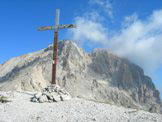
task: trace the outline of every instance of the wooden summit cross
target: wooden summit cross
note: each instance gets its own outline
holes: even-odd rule
[[[58,46],[58,32],[60,29],[69,28],[76,28],[76,25],[73,24],[59,25],[60,11],[59,9],[56,9],[56,13],[55,26],[43,26],[38,28],[39,31],[48,30],[54,30],[54,40],[53,47],[54,45],[53,52],[53,58],[52,73],[52,84],[56,84],[56,72],[57,60]]]

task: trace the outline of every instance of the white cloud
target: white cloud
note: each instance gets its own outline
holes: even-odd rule
[[[122,23],[123,28],[124,27],[128,27],[129,26],[133,23],[138,19],[138,16],[135,12],[134,14],[130,16],[126,16],[124,21]]]
[[[111,42],[111,49],[112,49],[117,53],[128,58],[141,66],[149,73],[154,70],[156,70],[161,64],[162,66],[162,54],[161,56],[162,50],[162,10],[158,10],[160,11],[155,11],[152,15],[145,20],[143,21],[137,18],[136,16],[133,22],[131,18],[131,25],[129,21],[125,23],[126,27],[125,26],[121,29],[119,34],[118,35],[114,35],[109,42]]]
[[[142,67],[147,73],[151,74],[151,72],[155,71],[161,64],[162,66],[162,10],[157,10],[159,11],[154,11],[152,15],[151,15],[145,20],[141,20],[139,19],[137,14],[133,14],[132,16],[126,17],[125,16],[125,21],[121,24],[123,25],[121,29],[117,32],[112,35],[114,36],[108,36],[110,35],[108,34],[113,33],[107,29],[100,21],[96,21],[96,19],[101,17],[97,14],[96,13],[95,19],[90,17],[91,16],[87,17],[84,16],[75,18],[75,21],[78,26],[78,28],[72,31],[71,31],[73,39],[79,42],[86,43],[87,41],[91,42],[91,46],[95,43],[99,43],[105,47],[105,48],[109,48],[119,55],[123,56],[129,59]]]
[[[91,4],[95,4],[99,6],[103,11],[104,9],[104,12],[106,12],[108,16],[112,18],[113,16],[112,12],[113,14],[112,9],[112,3],[111,5],[110,0],[89,0],[90,5]]]
[[[76,16],[75,21],[77,25],[77,28],[73,30],[73,28],[71,31],[73,39],[74,40],[75,40],[80,43],[80,42],[82,43],[86,43],[88,41],[92,43],[99,43],[104,44],[105,42],[106,39],[107,41],[107,34],[106,36],[107,31],[103,26],[102,24],[98,23],[92,19],[92,20],[82,17],[77,17]],[[106,34],[103,34],[104,33]]]

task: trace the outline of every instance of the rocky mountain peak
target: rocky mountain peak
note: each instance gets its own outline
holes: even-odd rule
[[[90,53],[86,53],[83,49],[77,46],[77,44],[71,41],[67,40],[68,41],[60,41],[58,45],[59,46],[58,55],[57,80],[58,84],[63,87],[74,97],[79,97],[96,101],[120,105],[127,107],[142,109],[153,112],[160,112],[161,110],[160,106],[161,102],[159,95],[159,91],[155,87],[150,77],[144,75],[144,71],[140,67],[126,59],[119,57],[111,52],[104,49],[96,49]],[[46,87],[50,84],[51,80],[52,58],[52,45],[49,45],[48,47],[39,51],[14,58],[6,62],[0,66],[0,90],[17,90],[38,91]]]

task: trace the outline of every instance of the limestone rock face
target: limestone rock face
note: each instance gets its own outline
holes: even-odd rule
[[[57,72],[57,81],[60,86],[64,88],[74,97],[79,97],[91,100],[119,105],[127,107],[142,109],[152,112],[156,112],[160,113],[162,107],[161,102],[159,95],[159,91],[155,87],[150,77],[146,76],[143,70],[138,66],[132,63],[126,59],[119,57],[112,53],[106,50],[102,49],[96,49],[91,53],[86,53],[74,43],[70,41],[65,41],[64,45],[59,49]],[[47,48],[34,53],[28,54],[18,57],[12,59],[6,62],[0,66],[0,90],[19,90],[36,91],[40,91],[44,88],[50,85],[51,80],[52,58],[52,47],[51,45]],[[58,44],[61,45],[61,43]]]

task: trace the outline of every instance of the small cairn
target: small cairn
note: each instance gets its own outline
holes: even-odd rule
[[[48,86],[48,87],[43,89],[42,92],[34,94],[35,95],[31,98],[31,102],[36,102],[40,103],[49,102],[49,103],[63,101],[70,100],[71,98],[70,94],[66,91],[65,90],[60,88],[60,86],[56,85],[50,85],[52,86]]]

